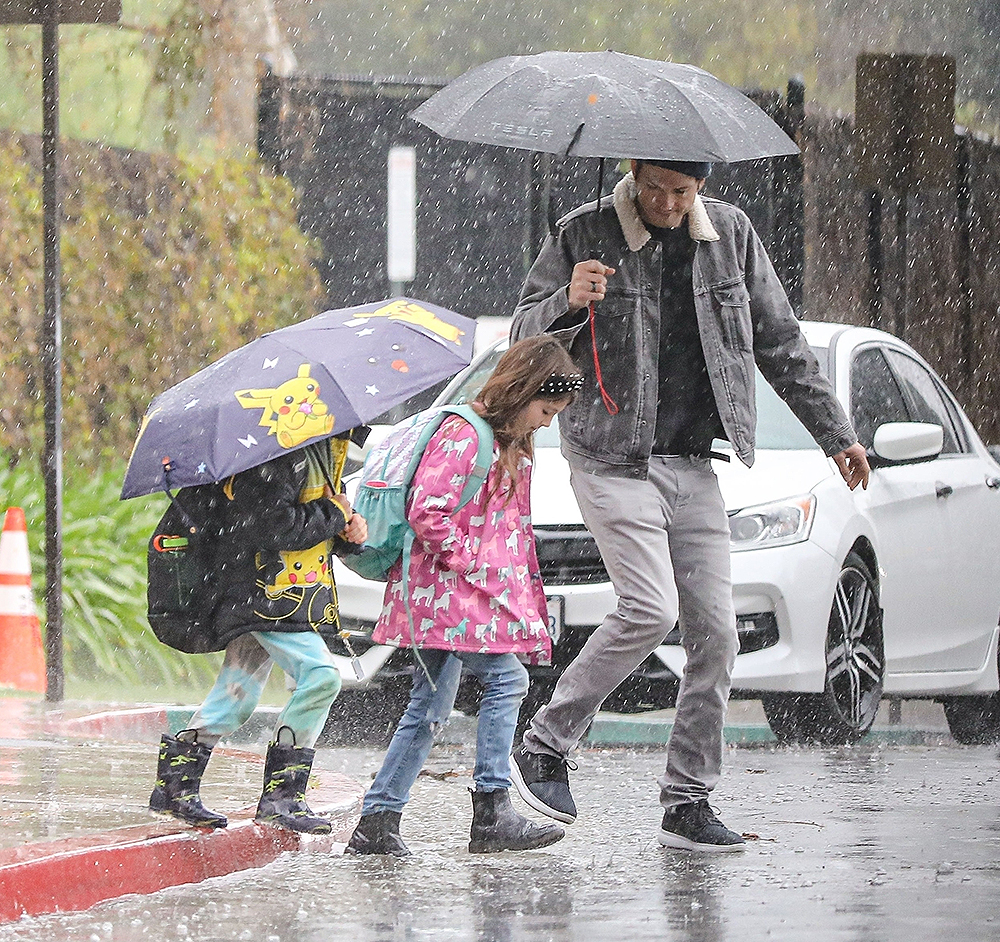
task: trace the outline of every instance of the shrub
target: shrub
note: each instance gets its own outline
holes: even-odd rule
[[[186,161],[162,155],[144,155],[69,141],[63,168],[62,288],[64,437],[67,453],[94,460],[127,455],[145,407],[156,394],[257,335],[314,314],[324,293],[313,263],[317,244],[303,235],[295,222],[294,192],[288,182],[245,160]],[[43,398],[39,337],[42,321],[42,209],[34,139],[0,138],[0,315],[6,327],[0,350],[0,377],[7,392],[0,404],[0,448],[11,462],[42,451]]]
[[[316,313],[324,290],[312,264],[317,246],[296,226],[293,188],[248,160],[194,161],[67,142],[63,164],[62,310],[63,332],[63,434],[66,472],[63,531],[64,652],[66,676],[132,683],[185,683],[213,677],[220,657],[181,655],[156,642],[145,620],[145,545],[164,506],[163,495],[120,503],[118,496],[128,454],[142,415],[155,395],[257,335]],[[9,505],[23,506],[27,517],[40,615],[44,583],[44,500],[38,460],[43,450],[43,388],[39,343],[43,312],[42,217],[39,141],[0,135],[0,389],[0,513]]]
[[[214,678],[221,656],[192,656],[176,652],[157,641],[146,622],[146,542],[165,506],[163,494],[121,502],[118,498],[124,466],[92,471],[86,467],[69,468],[64,493],[63,538],[63,630],[65,675],[77,681],[92,680],[131,686],[205,684]],[[40,473],[24,461],[12,470],[0,468],[0,513],[10,505],[22,507],[26,515],[36,603],[39,613],[44,614],[45,565],[44,560],[44,493]]]

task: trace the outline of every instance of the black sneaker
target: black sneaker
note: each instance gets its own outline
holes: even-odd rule
[[[731,852],[745,849],[744,838],[721,823],[711,809],[707,800],[703,799],[698,801],[685,803],[667,811],[664,815],[658,839],[662,846],[709,852]]]
[[[512,782],[522,800],[535,810],[563,823],[571,824],[576,820],[577,810],[569,788],[568,779],[568,769],[577,769],[576,765],[563,758],[544,754],[527,753],[522,745],[512,752],[510,773]]]

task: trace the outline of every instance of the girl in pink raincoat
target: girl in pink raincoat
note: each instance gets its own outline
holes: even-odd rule
[[[535,552],[529,501],[533,432],[550,421],[570,403],[584,381],[562,344],[547,334],[516,342],[501,358],[473,405],[494,431],[493,461],[482,487],[464,507],[456,509],[464,483],[474,468],[478,440],[475,428],[459,415],[446,418],[429,442],[411,484],[407,518],[415,534],[408,575],[410,615],[403,594],[402,559],[390,571],[383,610],[372,637],[377,641],[418,647],[422,666],[415,671],[410,703],[395,732],[381,768],[363,802],[361,818],[347,846],[347,853],[405,856],[410,853],[399,834],[400,818],[411,788],[427,758],[436,729],[451,713],[463,664],[483,686],[478,722],[470,853],[539,848],[560,840],[565,832],[555,824],[537,825],[517,813],[510,804],[510,754],[520,705],[528,690],[528,675],[521,659],[547,660],[551,654],[546,604]]]

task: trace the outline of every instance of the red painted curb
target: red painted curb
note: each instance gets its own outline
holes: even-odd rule
[[[193,829],[174,821],[119,829],[108,833],[26,845],[0,851],[0,924],[28,915],[85,910],[99,902],[130,894],[150,893],[169,887],[263,866],[287,851],[330,852],[349,838],[364,790],[356,782],[335,773],[317,772],[320,786],[310,790],[310,806],[331,815],[334,833],[323,836],[303,835],[253,822],[253,808],[231,817],[230,827],[217,830]]]
[[[137,739],[158,739],[161,733],[169,731],[168,712],[166,707],[153,706],[128,709],[116,709],[69,718],[63,718],[57,723],[58,731],[64,735],[77,737]]]

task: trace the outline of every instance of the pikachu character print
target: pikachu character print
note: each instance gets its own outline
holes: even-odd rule
[[[295,448],[312,439],[332,434],[334,417],[320,396],[320,385],[310,374],[310,364],[300,365],[296,376],[273,388],[239,390],[234,394],[244,409],[262,408],[259,425],[268,428],[268,435],[275,435],[280,446],[286,449]]]
[[[267,611],[255,611],[258,616],[267,619],[287,618],[305,606],[310,626],[314,629],[336,622],[336,604],[329,562],[330,543],[324,542],[305,550],[294,551],[280,550],[280,568],[269,581],[265,573],[274,569],[266,565],[258,558],[258,566],[264,578],[257,583],[264,591]]]
[[[445,321],[423,306],[411,300],[398,299],[373,311],[358,313],[354,319],[345,322],[345,326],[354,326],[363,324],[373,318],[386,318],[405,322],[425,329],[449,343],[458,344],[465,331],[456,326]]]

